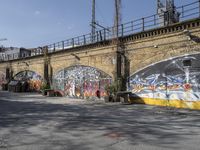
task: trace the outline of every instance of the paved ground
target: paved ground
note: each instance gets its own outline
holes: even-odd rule
[[[161,107],[157,107],[141,105],[123,105],[118,103],[112,104],[106,104],[102,102],[88,102],[81,100],[73,100],[65,98],[49,98],[34,94],[17,94],[4,92],[0,92],[0,150],[163,150],[173,149],[188,150],[199,150],[200,136],[200,111],[180,110]]]

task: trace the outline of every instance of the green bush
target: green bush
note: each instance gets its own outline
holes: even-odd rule
[[[44,90],[51,89],[50,85],[49,85],[45,82],[44,81],[41,87],[41,90]]]
[[[112,83],[105,86],[105,89],[109,96],[110,95],[116,95],[116,94],[118,91],[120,87],[120,83],[116,81],[114,82],[112,82]]]

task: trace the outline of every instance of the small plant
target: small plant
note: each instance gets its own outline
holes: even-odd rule
[[[51,89],[50,85],[45,82],[43,82],[41,88],[41,90],[44,90],[42,91],[46,90]]]
[[[116,81],[114,82],[112,82],[112,83],[105,86],[105,89],[108,95],[116,95],[120,88],[120,84],[121,85],[119,81],[118,82]]]
[[[47,91],[51,89],[50,85],[45,82],[43,82],[41,88],[42,95],[46,96],[47,95]]]
[[[105,86],[105,89],[108,95],[109,100],[107,101],[113,102],[117,101],[117,92],[119,91],[120,87],[120,82],[118,81],[119,82],[116,81],[110,84]]]
[[[106,85],[105,88],[106,91],[109,96],[111,95],[115,95],[115,94],[117,91],[116,85],[112,84],[108,85]]]

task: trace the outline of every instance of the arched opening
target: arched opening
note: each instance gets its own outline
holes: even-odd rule
[[[104,72],[95,68],[87,66],[83,66],[79,65],[80,66],[74,66],[63,69],[56,73],[53,79],[53,85],[54,89],[56,89],[64,91],[65,95],[71,97],[81,98],[85,98],[89,97],[96,96],[96,92],[99,91],[101,96],[106,96],[107,94],[105,90],[105,86],[110,83],[112,79],[111,76],[110,76]]]
[[[142,98],[152,98],[156,99],[175,100],[198,101],[200,101],[200,54],[192,54],[194,55],[180,56],[182,57],[173,58],[154,64],[151,65],[139,71],[131,76],[129,81],[129,90],[131,90],[134,95],[132,96],[138,96]]]
[[[4,72],[0,71],[0,90],[4,89],[3,88],[3,84],[4,86],[7,82],[6,81],[6,74]]]
[[[23,90],[21,90],[25,92],[28,91],[32,92],[33,91],[39,91],[41,88],[43,79],[42,78],[40,75],[33,71],[27,70],[23,71],[18,73],[14,76],[12,81],[10,81],[14,83],[19,82],[21,83],[23,88],[26,88]]]

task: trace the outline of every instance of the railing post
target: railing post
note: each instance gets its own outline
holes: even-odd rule
[[[85,35],[83,35],[84,41],[84,46],[86,43],[86,39]]]
[[[103,30],[101,30],[99,31],[100,41],[102,41],[103,40],[101,31]]]
[[[55,53],[56,49],[56,46],[54,42],[53,46],[53,50]]]
[[[166,19],[167,17],[166,21],[167,19],[167,24],[164,24],[168,26],[170,23],[170,15],[169,11],[166,11]]]
[[[132,31],[133,33],[134,29],[133,21],[131,21],[131,26]]]
[[[104,27],[104,40],[106,40],[106,29]]]
[[[122,38],[124,34],[124,26],[125,25],[121,24],[121,34]]]
[[[143,17],[142,19],[142,31],[144,31],[145,30],[144,19]]]
[[[64,41],[62,41],[62,48],[64,51]]]
[[[80,45],[80,38],[78,36],[78,45]]]
[[[167,14],[169,13],[165,12],[164,13],[164,17],[163,15],[164,20],[163,18],[164,24],[163,22],[164,26],[166,26],[166,18],[168,20],[167,17],[168,17]],[[168,22],[168,21],[167,21],[167,22]]]
[[[98,43],[99,39],[98,31],[96,33],[97,37],[97,41]]]
[[[56,43],[59,44],[57,46],[59,51],[60,46],[60,42]]]
[[[72,38],[72,47],[74,47],[74,38]]]

